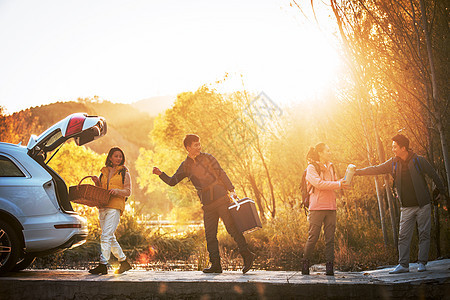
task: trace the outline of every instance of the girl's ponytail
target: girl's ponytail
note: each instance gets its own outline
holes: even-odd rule
[[[318,153],[316,152],[315,148],[311,147],[307,154],[306,159],[308,164],[314,162],[318,161],[319,159]]]
[[[311,163],[316,162],[320,160],[319,153],[324,151],[326,144],[324,143],[320,143],[313,147],[315,148],[311,147],[306,157],[308,163]]]

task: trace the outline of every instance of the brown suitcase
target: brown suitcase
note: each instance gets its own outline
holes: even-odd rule
[[[236,226],[238,230],[245,234],[245,233],[249,233],[254,231],[260,228],[262,228],[262,224],[259,217],[256,207],[255,202],[247,197],[242,199],[234,199],[233,201],[228,207],[233,218]]]
[[[108,204],[110,197],[109,191],[105,189],[93,185],[85,184],[81,184],[83,180],[87,178],[91,178],[93,176],[87,176],[80,180],[78,185],[69,187],[69,200],[75,203],[80,204],[86,205],[92,207],[102,207]]]

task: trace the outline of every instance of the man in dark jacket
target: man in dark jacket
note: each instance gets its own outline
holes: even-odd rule
[[[236,195],[233,185],[228,177],[215,158],[210,154],[201,152],[200,138],[196,135],[188,134],[184,140],[184,145],[188,153],[187,157],[181,164],[174,175],[170,177],[155,166],[152,172],[157,175],[166,183],[171,186],[174,186],[186,177],[188,177],[196,189],[201,202],[204,213],[204,225],[208,251],[211,263],[211,267],[203,270],[204,273],[222,273],[217,235],[218,224],[219,218],[221,218],[228,232],[233,238],[237,244],[244,261],[243,273],[248,272],[252,267],[255,255],[249,250],[245,238],[241,232],[237,230],[228,208],[230,201],[228,194],[234,198]]]
[[[430,244],[431,216],[431,210],[430,203],[431,199],[424,176],[425,174],[432,178],[442,196],[446,197],[445,192],[445,188],[438,174],[425,158],[414,153],[409,147],[409,140],[404,135],[398,134],[392,138],[392,150],[396,156],[379,165],[356,170],[355,175],[368,175],[391,174],[394,178],[395,185],[398,197],[401,204],[401,213],[398,245],[399,257],[399,264],[389,273],[393,274],[409,272],[410,248],[411,241],[416,221],[418,225],[419,237],[419,252],[418,259],[419,265],[418,272],[426,271],[426,264],[428,259]]]

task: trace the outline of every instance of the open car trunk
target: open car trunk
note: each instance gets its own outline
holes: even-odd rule
[[[68,190],[67,186],[65,182],[59,174],[57,173],[50,167],[42,161],[43,162],[38,161],[45,170],[52,176],[55,187],[56,196],[60,207],[64,212],[68,212],[69,213],[74,212],[70,200],[69,202]]]
[[[72,212],[73,210],[68,195],[68,189],[64,180],[53,169],[48,166],[49,158],[47,161],[47,155],[68,140],[73,138],[78,147],[103,136],[107,133],[107,123],[103,117],[95,116],[89,116],[84,113],[75,113],[58,122],[49,128],[37,137],[31,136],[27,146],[28,154],[34,159],[52,176],[55,186],[55,190],[59,204],[62,210],[66,212]]]

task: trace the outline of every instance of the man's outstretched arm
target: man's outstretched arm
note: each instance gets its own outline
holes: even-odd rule
[[[388,174],[392,172],[392,163],[393,157],[385,162],[379,165],[367,167],[362,169],[357,169],[355,173],[355,175],[361,176],[366,175],[373,175]]]
[[[155,174],[159,176],[165,183],[171,186],[175,186],[177,184],[187,176],[187,175],[184,171],[183,163],[182,163],[177,170],[174,175],[170,177],[165,173],[161,171],[158,167],[154,167],[153,170],[153,174]]]

